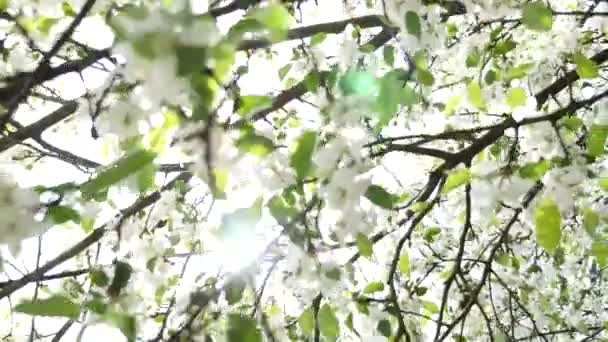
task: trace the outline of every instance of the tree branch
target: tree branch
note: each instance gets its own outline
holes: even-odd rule
[[[289,30],[286,39],[274,43],[266,39],[244,40],[239,46],[239,50],[248,50],[268,47],[276,43],[306,38],[318,33],[336,34],[342,32],[349,24],[358,26],[363,29],[377,27],[390,28],[381,20],[381,16],[375,15],[367,15],[365,16],[357,17],[339,21],[296,28]]]
[[[66,271],[49,275],[39,274],[37,278],[33,278],[29,281],[32,282],[45,281],[66,278],[71,277],[75,277],[89,272],[89,269],[80,269],[78,270]],[[0,288],[10,285],[16,281],[14,280],[11,280],[0,282]]]
[[[108,230],[109,223],[105,223],[75,245],[65,251],[38,268],[36,271],[29,273],[5,286],[0,291],[0,299],[8,296],[31,282],[35,281],[44,275],[45,273],[82,252],[100,240]],[[173,187],[179,181],[186,181],[190,179],[191,175],[187,173],[182,173],[161,189],[137,201],[129,207],[121,210],[116,227],[120,227],[125,220],[159,200],[162,192]]]
[[[64,44],[73,34],[77,27],[92,8],[96,1],[97,0],[87,0],[79,12],[74,18],[70,24],[54,44],[49,52],[44,55],[44,57],[32,74],[27,77],[17,93],[8,102],[6,111],[0,118],[0,130],[2,130],[11,118],[21,102],[27,98],[32,87],[35,86],[38,81],[44,79],[44,77],[49,71],[51,59],[57,54]]]

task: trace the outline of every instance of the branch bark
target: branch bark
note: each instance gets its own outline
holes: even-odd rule
[[[306,38],[318,33],[336,34],[342,32],[349,24],[358,26],[364,29],[377,27],[390,28],[381,20],[381,16],[375,15],[367,15],[365,16],[357,17],[339,21],[308,26],[296,28],[289,30],[286,39],[278,42],[272,42],[266,39],[244,40],[239,46],[239,50],[248,50],[268,47],[276,43]]]
[[[36,85],[36,83],[47,75],[49,71],[51,59],[56,55],[71,36],[79,25],[95,4],[96,0],[87,0],[83,6],[67,28],[65,29],[49,51],[45,53],[44,57],[38,65],[34,72],[27,77],[17,93],[8,101],[6,111],[0,118],[0,130],[4,128],[22,101],[26,99],[29,94],[32,87]]]
[[[31,282],[35,281],[43,276],[47,272],[57,266],[74,257],[102,239],[102,238],[109,229],[109,223],[105,223],[75,245],[65,251],[38,268],[36,271],[31,272],[3,287],[0,291],[0,300],[10,295]],[[186,181],[190,179],[191,175],[187,173],[182,173],[161,189],[147,196],[140,199],[130,206],[122,210],[119,216],[119,219],[115,226],[120,227],[124,221],[159,200],[162,192],[171,188],[179,181]]]

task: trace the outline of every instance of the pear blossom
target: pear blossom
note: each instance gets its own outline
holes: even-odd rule
[[[81,10],[88,0],[0,0],[0,104],[8,109],[0,119],[0,165],[5,172],[0,179],[0,338],[18,340],[56,339],[89,341],[105,331],[114,340],[260,341],[264,340],[411,341],[568,341],[608,339],[608,291],[603,284],[608,263],[608,222],[606,133],[608,96],[605,3],[588,1],[408,0],[362,1],[160,1],[98,0],[86,14]]]

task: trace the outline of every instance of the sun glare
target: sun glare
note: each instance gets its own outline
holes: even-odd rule
[[[217,264],[224,270],[231,273],[233,272],[237,272],[246,267],[256,260],[266,247],[268,243],[265,239],[245,231],[244,233],[235,235],[221,242],[218,247],[216,259]],[[244,232],[246,229],[242,229]]]

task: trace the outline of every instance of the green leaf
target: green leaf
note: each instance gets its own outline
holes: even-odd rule
[[[109,312],[103,317],[108,321],[112,323],[115,327],[119,329],[129,342],[134,342],[136,339],[136,330],[137,324],[135,319],[133,316],[123,313]]]
[[[311,70],[306,76],[303,81],[304,86],[305,86],[307,91],[312,92],[316,91],[320,86],[321,84],[321,76],[319,72],[315,70]]]
[[[593,238],[595,238],[597,234],[596,229],[600,222],[600,220],[599,216],[593,209],[589,208],[585,208],[583,212],[583,226],[586,232]]]
[[[502,40],[496,44],[495,49],[494,47],[494,52],[499,55],[504,55],[516,48],[517,44],[516,42],[511,39],[506,39],[508,40]]]
[[[341,277],[341,273],[340,269],[336,267],[337,268],[332,268],[328,270],[325,271],[325,275],[326,277],[335,281],[339,281]]]
[[[468,98],[471,103],[472,104],[477,108],[483,111],[484,110],[486,109],[486,105],[484,101],[479,83],[475,81],[471,81],[468,85]]]
[[[59,18],[53,18],[44,16],[40,16],[36,22],[37,29],[44,35],[48,35],[52,27],[59,22]]]
[[[447,178],[445,185],[443,186],[442,193],[446,193],[462,185],[469,183],[471,179],[471,174],[469,168],[464,168],[462,169],[456,170],[450,173]]]
[[[365,193],[365,197],[369,199],[373,203],[383,208],[388,209],[392,209],[394,205],[398,200],[396,196],[391,194],[381,187],[382,186],[371,184],[367,189]]]
[[[253,18],[245,17],[232,26],[229,31],[228,34],[229,39],[234,40],[239,40],[244,34],[249,33],[256,33],[264,30],[265,26],[263,23]]]
[[[147,146],[149,146],[149,149],[157,153],[159,153],[163,151],[166,145],[167,139],[167,131],[172,128],[179,124],[179,117],[174,111],[170,110],[164,113],[163,118],[163,124],[159,127],[154,127],[146,137],[147,141]]]
[[[608,177],[601,177],[598,182],[598,184],[602,190],[607,191],[608,191]]]
[[[538,162],[532,162],[524,164],[518,171],[520,177],[533,180],[537,180],[541,179],[544,175],[551,167],[551,162],[548,160],[542,160]]]
[[[538,1],[525,4],[522,9],[522,22],[528,29],[542,32],[546,31],[550,31],[552,27],[552,11],[541,1]]]
[[[429,301],[423,300],[421,302],[424,309],[428,311],[431,314],[435,314],[439,312],[439,307],[434,303]]]
[[[593,61],[581,53],[578,52],[573,55],[573,60],[576,65],[576,71],[579,76],[584,79],[589,78],[593,78],[598,77],[598,65]]]
[[[276,195],[270,199],[267,205],[271,214],[279,224],[283,225],[287,225],[290,220],[297,215],[298,211],[294,208],[288,204],[284,197]]]
[[[85,233],[87,233],[87,234],[92,232],[94,228],[95,220],[94,218],[81,218],[81,226]]]
[[[431,72],[427,70],[423,69],[416,69],[415,74],[416,74],[416,78],[419,83],[426,86],[432,86],[434,83],[434,78]]]
[[[46,213],[45,220],[49,220],[55,224],[62,224],[66,222],[71,221],[75,223],[80,223],[80,214],[75,209],[65,206],[60,205],[56,205],[48,208]]]
[[[282,80],[284,79],[287,74],[290,70],[292,66],[292,64],[286,64],[285,66],[281,67],[278,71],[279,79]]]
[[[59,317],[67,317],[74,320],[79,318],[80,309],[78,305],[72,302],[70,298],[58,295],[45,299],[39,299],[35,301],[26,301],[19,304],[14,307],[14,311],[36,316]]]
[[[236,145],[240,150],[260,157],[263,157],[269,154],[275,150],[275,146],[272,140],[266,137],[258,135],[252,132],[248,132],[237,140]]]
[[[354,331],[353,320],[353,315],[350,311],[345,320],[345,325],[352,331]]]
[[[441,229],[438,227],[429,227],[425,229],[423,235],[423,239],[427,242],[431,243],[434,241],[435,237],[441,233]]]
[[[496,334],[495,342],[508,342],[509,340],[506,335],[502,332],[498,332],[497,336]],[[465,342],[466,342],[466,338],[462,341]]]
[[[384,290],[384,283],[377,281],[375,282],[371,282],[367,284],[363,291],[364,294],[369,294],[377,292],[380,292]]]
[[[561,124],[562,125],[572,131],[575,131],[583,127],[584,125],[583,121],[579,118],[575,116],[569,116],[562,118],[560,122]]]
[[[207,120],[210,112],[211,112],[211,105],[218,89],[217,83],[213,79],[202,74],[198,75],[194,74],[190,76],[192,88],[197,96],[196,102],[192,105],[194,106],[192,116],[195,121],[203,122]]]
[[[297,138],[296,142],[296,146],[294,151],[290,158],[290,165],[296,172],[298,180],[303,180],[307,176],[310,171],[312,164],[312,156],[316,145],[317,133],[313,131],[305,131],[301,136]]]
[[[417,93],[415,92],[413,88],[408,85],[406,85],[402,90],[401,100],[402,100],[402,105],[410,107],[419,102],[419,98]]]
[[[496,262],[501,265],[507,267],[511,265],[511,259],[509,255],[507,254],[499,254],[495,259]]]
[[[380,79],[380,88],[379,93],[376,99],[376,103],[380,114],[379,121],[376,129],[378,130],[385,126],[392,118],[397,111],[398,107],[402,100],[401,97],[401,88],[402,82],[397,77],[396,73],[390,72]]]
[[[592,157],[599,157],[605,154],[605,143],[608,136],[608,126],[604,125],[592,125],[587,134],[587,142],[586,140],[588,154]]]
[[[380,87],[378,79],[371,73],[363,71],[348,70],[341,78],[338,84],[339,88],[345,96],[355,95],[365,97],[373,97],[377,95]]]
[[[168,54],[173,47],[173,40],[169,33],[163,32],[147,32],[136,37],[131,43],[134,50],[138,55],[148,60],[152,60],[158,57]],[[193,56],[189,56],[188,62],[198,61]],[[180,75],[190,74],[184,71],[184,69],[180,69],[178,57],[178,70],[185,73]],[[174,49],[176,54],[178,53],[177,49]]]
[[[414,291],[416,295],[420,297],[425,295],[428,290],[428,288],[420,286],[418,287],[416,287]]]
[[[0,11],[4,11],[8,8],[9,2],[8,4],[8,0],[0,0]]]
[[[325,32],[318,32],[311,36],[310,43],[311,46],[317,45],[321,43],[326,39],[327,35]]]
[[[85,301],[84,308],[102,316],[107,311],[108,305],[103,302],[99,299],[93,299],[86,302]]]
[[[154,187],[155,183],[155,179],[157,168],[155,164],[149,164],[145,166],[140,170],[136,174],[137,188],[139,192],[144,192]]]
[[[412,203],[411,209],[415,212],[421,212],[426,209],[429,205],[429,203],[421,201],[418,201],[413,204]]]
[[[520,106],[525,106],[527,97],[524,89],[519,87],[515,87],[517,88],[511,88],[507,96],[506,102],[510,107],[514,108]]]
[[[481,57],[480,56],[479,49],[475,46],[469,53],[466,58],[465,63],[466,66],[472,68],[470,67],[475,67],[479,65]]]
[[[450,97],[446,103],[444,110],[445,115],[451,115],[454,113],[462,98],[460,95],[455,95],[451,97]]]
[[[241,314],[228,314],[228,326],[226,336],[228,342],[242,342],[246,341],[257,342],[262,342],[262,333],[258,330],[256,322],[254,319]]]
[[[248,95],[240,96],[238,101],[239,104],[237,108],[237,113],[242,116],[247,116],[257,110],[268,107],[272,104],[272,97],[268,96]]]
[[[376,49],[376,48],[377,47],[372,44],[366,43],[368,44],[364,44],[360,46],[359,47],[359,51],[364,54],[368,54],[372,52]]]
[[[495,70],[492,69],[485,73],[484,80],[486,84],[491,85],[497,78],[497,74]]]
[[[62,9],[65,15],[73,17],[77,15],[76,11],[73,8],[69,2],[65,1],[62,4]]]
[[[406,253],[404,253],[400,256],[398,264],[399,270],[402,273],[406,275],[408,275],[410,274],[410,270],[409,255]]]
[[[112,185],[130,176],[152,162],[156,156],[156,154],[152,152],[144,150],[139,150],[120,159],[107,169],[99,173],[97,176],[81,185],[80,190],[84,198],[92,198],[97,194],[106,190]]]
[[[304,310],[298,319],[298,324],[303,334],[309,337],[312,337],[313,333],[314,325],[314,316],[312,311],[309,307],[308,309]]]
[[[416,69],[428,70],[429,66],[428,59],[428,55],[426,51],[424,50],[419,50],[413,55],[412,60]]]
[[[364,301],[365,300],[356,299],[355,303],[357,310],[361,313],[365,315],[369,315],[369,306],[368,302]]]
[[[105,272],[101,269],[94,269],[89,272],[89,276],[93,284],[100,287],[104,287],[108,285],[110,281],[109,278]]]
[[[131,266],[127,263],[122,261],[117,261],[114,266],[114,275],[112,281],[108,287],[107,292],[111,297],[115,297],[119,296],[121,291],[127,286],[132,274],[133,270]]]
[[[413,11],[407,11],[405,15],[405,25],[408,32],[409,33],[415,36],[419,39],[420,39],[421,35],[421,26],[420,19],[417,13]]]
[[[384,62],[388,65],[392,67],[394,65],[395,57],[395,50],[393,46],[389,45],[385,45],[383,49],[383,56]]]
[[[561,218],[559,209],[555,202],[550,197],[546,197],[537,204],[535,215],[536,235],[537,243],[549,253],[552,254],[558,246],[561,235]]]
[[[232,305],[238,303],[243,297],[243,293],[245,289],[245,282],[237,280],[236,280],[227,285],[225,289],[225,294],[228,304]]]
[[[390,322],[386,319],[384,319],[379,321],[376,328],[379,333],[383,336],[389,338],[391,335],[391,326]]]
[[[601,268],[603,268],[607,265],[608,261],[608,241],[594,241],[592,244],[591,250],[591,254],[595,257],[596,257],[597,261]]]
[[[319,328],[321,335],[331,341],[335,341],[339,335],[340,331],[339,322],[332,308],[328,304],[324,304],[319,310],[318,315]]]
[[[359,251],[361,255],[368,258],[372,256],[373,252],[373,245],[371,241],[369,240],[367,236],[359,232],[356,236],[356,243]]]
[[[177,58],[177,76],[186,76],[193,73],[198,73],[205,69],[206,63],[206,48],[201,47],[187,46],[176,46],[175,49],[175,54]]]
[[[289,12],[282,5],[274,4],[263,8],[259,8],[253,11],[252,17],[265,25],[270,32],[271,40],[278,41],[287,38],[287,34],[289,27]]]
[[[527,73],[527,70],[533,65],[530,63],[525,63],[516,66],[510,67],[507,71],[505,77],[505,82],[509,82],[514,79],[517,79],[525,77]]]
[[[226,199],[225,190],[226,186],[228,182],[229,176],[228,172],[225,169],[215,168],[212,171],[214,178],[214,183],[211,190],[212,190],[213,196],[217,199]]]
[[[458,32],[458,26],[453,23],[446,23],[447,30],[448,32],[448,36],[451,38],[455,38]]]

